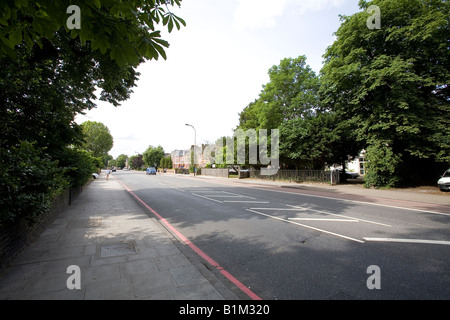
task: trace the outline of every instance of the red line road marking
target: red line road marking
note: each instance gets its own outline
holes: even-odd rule
[[[148,205],[141,199],[129,188],[117,178],[113,176],[113,178],[117,181],[132,195],[151,212],[168,228],[183,242],[187,245],[202,258],[206,261],[213,267],[220,271],[225,277],[233,283],[241,290],[245,293],[253,300],[262,300],[259,296],[254,293],[237,279],[224,269],[214,260],[194,244],[174,227],[164,218]]]

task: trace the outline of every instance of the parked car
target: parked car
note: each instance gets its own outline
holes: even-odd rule
[[[359,173],[353,172],[345,171],[345,177],[348,179],[355,179],[359,177]],[[342,175],[344,171],[341,169],[339,169],[339,173]]]
[[[100,176],[96,173],[93,173],[92,175],[93,179],[98,179],[99,177]]]
[[[442,176],[438,181],[437,183],[440,190],[442,191],[446,191],[450,190],[450,169],[447,169]]]
[[[147,167],[146,174],[149,175],[156,175],[156,169],[153,167],[149,167],[148,169]]]

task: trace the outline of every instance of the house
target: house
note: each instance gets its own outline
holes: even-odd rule
[[[191,157],[192,145],[191,148],[186,150],[174,150],[170,155],[172,159],[173,169],[189,169],[191,164]],[[196,152],[195,159],[197,167],[204,168],[210,161],[209,157],[205,155],[202,151],[200,147],[195,148]]]
[[[366,154],[366,150],[363,149],[358,156],[353,159],[348,161],[347,164],[347,171],[359,173],[361,176],[365,175],[365,171],[366,157],[365,159]]]
[[[172,151],[171,156],[173,167],[175,169],[189,169],[190,162],[190,149],[186,150],[176,150]]]

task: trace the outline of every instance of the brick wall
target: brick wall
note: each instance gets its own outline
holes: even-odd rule
[[[83,187],[76,188],[70,188],[56,198],[52,203],[51,209],[45,214],[41,215],[35,223],[31,225],[23,218],[16,222],[0,227],[0,272],[27,246],[32,242],[39,237],[41,233],[45,230],[47,226],[51,224],[64,209],[71,204],[82,191]]]

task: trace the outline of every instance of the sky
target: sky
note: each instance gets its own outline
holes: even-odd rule
[[[96,108],[76,117],[75,121],[80,124],[89,120],[103,123],[109,128],[115,143],[109,153],[115,158],[120,154],[133,155],[141,154],[150,146],[162,146],[167,154],[177,149],[188,149],[194,142],[194,128],[184,125],[188,123],[196,128],[196,144],[213,143],[222,136],[231,136],[239,121],[239,113],[251,102],[258,98],[264,84],[269,82],[268,70],[285,58],[295,58],[304,54],[307,58],[307,64],[318,74],[322,68],[323,56],[327,48],[335,39],[334,34],[340,25],[339,15],[350,15],[361,11],[356,0],[183,0],[181,8],[174,8],[173,12],[185,20],[187,26],[171,32],[162,32],[162,38],[170,42],[170,47],[166,49],[167,59],[151,60],[140,65],[137,69],[141,74],[130,98],[117,107],[98,100]]]

